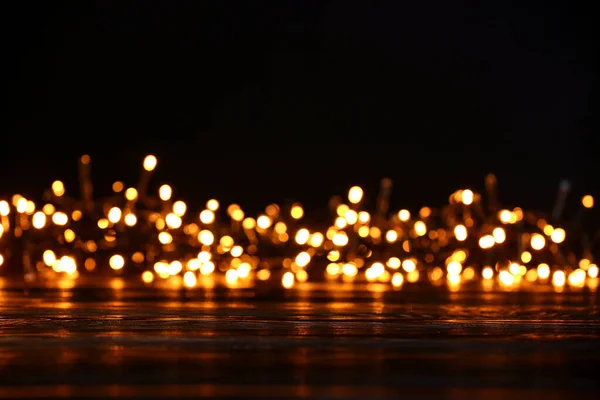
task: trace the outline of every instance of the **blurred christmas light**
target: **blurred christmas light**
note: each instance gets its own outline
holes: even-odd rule
[[[60,279],[76,280],[84,276],[132,276],[149,286],[165,280],[189,289],[224,285],[235,288],[270,282],[286,288],[298,287],[307,282],[325,281],[332,285],[353,282],[376,282],[397,290],[409,285],[424,282],[447,285],[451,290],[458,290],[464,282],[496,283],[498,287],[507,288],[549,285],[555,288],[598,288],[598,267],[593,262],[597,244],[579,229],[567,232],[570,224],[560,218],[570,183],[561,182],[557,203],[551,215],[519,208],[502,209],[498,203],[496,177],[486,176],[486,196],[469,189],[458,190],[449,196],[449,204],[438,209],[424,207],[413,212],[405,209],[388,212],[393,182],[388,179],[383,180],[374,213],[367,209],[364,190],[357,185],[348,189],[346,200],[336,196],[330,201],[331,221],[325,225],[312,222],[299,202],[286,206],[270,203],[260,215],[250,216],[237,203],[222,207],[217,199],[210,199],[201,210],[194,213],[186,202],[174,198],[174,189],[164,183],[155,194],[148,194],[149,181],[159,162],[155,156],[149,155],[143,159],[139,183],[129,188],[121,180],[112,183],[112,196],[95,200],[90,176],[91,158],[85,154],[79,159],[80,199],[74,199],[62,181],[56,180],[44,194],[43,205],[17,194],[0,202],[0,274],[18,273],[28,282],[45,282]],[[594,198],[588,194],[581,199],[582,211],[594,208]]]

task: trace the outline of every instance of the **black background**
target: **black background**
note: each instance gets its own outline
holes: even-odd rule
[[[56,178],[64,179],[68,191],[77,192],[77,157],[85,152],[92,156],[96,193],[107,193],[113,180],[135,183],[144,154],[155,153],[160,159],[153,185],[173,183],[176,195],[198,205],[212,196],[256,211],[270,202],[296,198],[313,210],[325,204],[331,194],[344,194],[353,183],[366,186],[368,199],[373,200],[381,177],[394,179],[393,206],[414,208],[421,205],[441,205],[452,191],[466,186],[482,191],[485,173],[494,172],[499,177],[500,196],[504,203],[550,209],[561,178],[573,181],[572,208],[583,193],[598,191],[595,138],[597,116],[592,114],[596,81],[596,47],[593,41],[591,8],[569,2],[512,2],[286,1],[192,1],[164,2],[152,1],[22,2],[2,3],[3,95],[0,154],[0,194],[4,196],[17,192],[37,197]]]

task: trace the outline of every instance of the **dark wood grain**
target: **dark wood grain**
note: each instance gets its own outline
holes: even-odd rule
[[[333,293],[316,289],[262,294],[250,289],[234,291],[218,290],[191,295],[138,289],[114,291],[93,289],[36,291],[0,290],[0,398],[72,397],[179,398],[217,397],[226,398],[455,398],[460,399],[597,398],[597,371],[600,359],[600,315],[596,293],[533,293],[410,291],[382,293],[363,291]]]

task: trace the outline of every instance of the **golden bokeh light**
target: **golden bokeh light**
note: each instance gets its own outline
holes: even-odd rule
[[[582,205],[586,208],[590,209],[594,207],[594,200],[593,196],[589,195],[585,195],[582,199]]]
[[[378,196],[368,197],[360,186],[352,186],[345,196],[334,196],[329,203],[328,215],[320,214],[314,218],[299,202],[271,203],[258,212],[227,203],[211,198],[202,210],[173,197],[173,188],[163,183],[157,191],[149,184],[158,160],[150,154],[144,160],[139,182],[128,189],[121,180],[113,181],[109,198],[88,198],[86,176],[82,174],[82,195],[78,199],[66,191],[64,182],[56,179],[43,194],[43,202],[37,203],[26,196],[15,194],[0,201],[0,251],[3,266],[27,262],[27,281],[59,279],[77,280],[82,275],[106,276],[106,271],[124,276],[131,273],[147,285],[209,289],[221,285],[240,289],[268,281],[287,288],[303,289],[321,281],[329,285],[366,284],[371,288],[393,288],[397,290],[428,280],[451,291],[462,290],[477,281],[489,290],[498,284],[509,291],[541,285],[552,285],[558,291],[598,286],[598,271],[589,237],[576,230],[567,237],[566,227],[583,226],[582,221],[593,212],[594,198],[589,194],[582,197],[581,206],[573,224],[562,218],[518,207],[506,208],[488,201],[487,195],[468,189],[454,190],[445,206],[439,207],[420,206],[414,219],[408,209],[393,209],[389,202],[389,183]],[[10,246],[14,243],[22,243],[15,255]],[[80,168],[91,161],[85,156],[80,159]],[[372,198],[374,210],[368,209]]]
[[[143,164],[143,168],[148,172],[152,171],[156,168],[157,164],[157,158],[153,155],[147,155],[144,159]]]

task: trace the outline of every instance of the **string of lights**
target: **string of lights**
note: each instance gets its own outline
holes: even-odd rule
[[[383,179],[374,211],[368,211],[363,203],[363,188],[351,187],[345,197],[334,196],[328,204],[332,218],[328,225],[312,223],[299,202],[287,205],[269,204],[261,215],[249,216],[238,203],[222,206],[218,200],[211,198],[200,212],[191,212],[183,200],[174,200],[170,185],[161,185],[156,196],[148,193],[148,186],[159,161],[151,154],[144,158],[138,184],[127,188],[120,180],[113,183],[111,196],[99,200],[94,198],[90,171],[91,159],[85,154],[79,159],[80,199],[69,196],[63,182],[56,180],[43,195],[43,205],[17,194],[0,202],[0,275],[20,276],[28,283],[62,281],[76,282],[83,277],[100,280],[108,276],[129,276],[151,287],[163,284],[191,289],[216,286],[241,287],[274,283],[287,289],[311,282],[326,282],[332,286],[356,283],[376,283],[394,289],[425,283],[459,288],[464,282],[479,282],[486,287],[518,288],[545,285],[560,291],[565,287],[597,289],[599,271],[593,256],[595,243],[574,223],[566,223],[560,219],[568,186],[562,183],[556,207],[550,215],[518,208],[501,208],[497,201],[496,178],[489,174],[485,179],[486,196],[468,189],[458,190],[450,195],[448,204],[440,208],[423,207],[415,213],[405,209],[389,212],[392,180]],[[594,197],[585,195],[577,219],[594,206]]]

